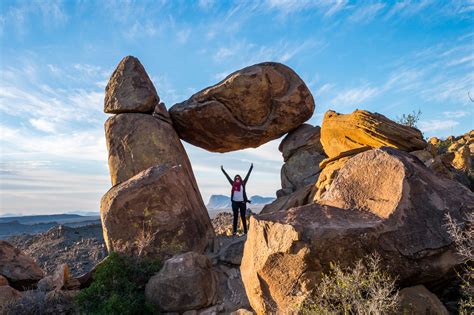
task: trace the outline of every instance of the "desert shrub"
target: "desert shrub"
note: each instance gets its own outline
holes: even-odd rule
[[[449,147],[453,144],[453,141],[451,140],[445,139],[447,140],[442,140],[438,142],[435,146],[438,154],[442,154],[447,152]]]
[[[160,267],[159,261],[141,257],[139,258],[132,258],[111,253],[106,260],[99,266],[94,274],[94,280],[90,286],[80,292],[76,299],[76,303],[79,311],[88,314],[156,314],[154,307],[145,301],[144,290],[146,283],[150,277],[158,271]]]
[[[386,314],[396,311],[399,303],[399,295],[395,285],[395,281],[388,274],[381,270],[380,265],[380,258],[377,254],[373,254],[363,259],[357,261],[353,268],[342,268],[337,264],[331,264],[331,268],[329,273],[323,275],[321,282],[315,289],[312,295],[303,305],[302,313],[307,314]]]
[[[56,314],[60,313],[65,314],[73,313],[74,309],[74,303],[71,292],[65,291],[57,291],[45,292],[38,290],[30,290],[23,292],[21,298],[12,302],[8,303],[0,313],[2,314],[15,315],[21,315],[26,314],[33,315]]]
[[[417,128],[417,124],[421,116],[422,113],[419,109],[418,112],[413,111],[412,113],[408,114],[404,114],[400,117],[398,117],[397,122],[400,124],[411,127]]]
[[[446,216],[446,227],[449,234],[456,246],[457,254],[463,259],[464,265],[461,273],[457,273],[462,281],[461,290],[462,297],[459,303],[459,314],[474,314],[474,269],[473,265],[474,261],[474,213],[469,213],[466,217],[466,223],[462,224],[453,219],[448,213]]]

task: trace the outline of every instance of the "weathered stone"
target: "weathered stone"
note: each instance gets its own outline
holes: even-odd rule
[[[463,145],[458,148],[457,149],[454,153],[454,157],[451,163],[452,166],[457,169],[464,172],[467,172],[472,168],[471,163],[471,156],[469,148],[467,145]]]
[[[421,161],[425,164],[428,163],[432,158],[433,160],[433,156],[429,151],[425,150],[416,150],[418,151],[413,151],[409,153],[414,156],[415,156]]]
[[[148,281],[145,291],[146,301],[156,306],[160,311],[173,312],[179,312],[207,307],[215,302],[217,285],[217,275],[213,272],[211,263],[206,256],[193,252],[189,252],[172,257],[165,262],[162,269]]]
[[[255,314],[251,311],[246,309],[240,309],[235,311],[231,313],[229,314],[231,315],[251,315]]]
[[[38,283],[38,289],[42,291],[60,290],[66,287],[67,284],[70,279],[69,273],[69,269],[67,264],[62,264],[58,266],[53,274],[42,279]]]
[[[290,208],[306,205],[312,203],[313,199],[315,193],[314,184],[311,184],[297,190],[289,195],[283,196],[278,198],[271,203],[264,206],[260,213],[262,214],[267,213],[278,211],[286,210]]]
[[[317,152],[305,151],[299,151],[290,157],[283,165],[281,169],[281,183],[282,189],[289,190],[293,192],[310,184],[315,184],[321,170],[319,166],[320,162],[324,160],[326,156]]]
[[[243,253],[243,250],[245,242],[245,238],[243,237],[232,241],[232,242],[220,250],[219,259],[222,262],[235,265],[240,265]]]
[[[121,60],[119,64],[113,73],[105,89],[104,112],[116,114],[130,112],[151,113],[160,100],[155,88],[144,68],[138,59],[132,56],[127,56]]]
[[[320,132],[321,128],[318,126],[312,126],[308,124],[303,124],[294,130],[289,132],[284,138],[280,144],[279,149],[282,154],[285,162],[294,154],[299,150],[312,151],[324,154],[324,150],[320,141]]]
[[[3,310],[8,304],[12,303],[21,298],[21,293],[15,289],[7,285],[3,285],[5,286],[0,286],[0,314],[4,314]]]
[[[382,115],[377,113],[373,113],[363,110],[357,110],[350,114],[343,115],[330,110],[326,112],[322,123],[321,132],[321,142],[327,156],[331,158],[339,155],[343,152],[359,148],[376,148],[384,146],[388,146],[409,152],[426,148],[426,144],[421,133],[418,129],[406,126],[396,123]]]
[[[0,275],[0,286],[2,286],[9,285],[8,281],[5,277]]]
[[[314,204],[252,217],[241,266],[242,277],[248,297],[253,308],[259,314],[275,312],[291,312],[298,308],[319,282],[322,273],[327,273],[331,262],[338,262],[343,267],[350,267],[357,260],[373,252],[378,252],[388,273],[396,276],[401,286],[436,282],[441,284],[461,261],[455,252],[454,245],[445,228],[445,216],[448,212],[457,222],[464,222],[466,214],[474,211],[474,194],[456,182],[436,176],[417,159],[409,154],[392,148],[382,148],[363,152],[347,160],[337,173],[322,200],[326,205]]]
[[[444,315],[448,315],[449,313],[446,308],[441,302],[436,295],[427,290],[425,286],[421,285],[405,288],[400,291],[400,303],[399,314],[429,314]]]
[[[157,165],[169,164],[174,165],[183,165],[193,183],[192,187],[197,188],[191,166],[185,150],[183,146],[171,124],[157,117],[151,115],[126,113],[113,116],[108,119],[105,124],[106,141],[109,155],[108,161],[112,184],[115,185],[125,181],[142,171],[150,167]]]
[[[266,62],[241,69],[231,74],[222,81],[195,94],[186,101],[175,105],[170,108],[170,113],[175,127],[181,139],[210,151],[217,152],[226,152],[259,146],[271,140],[278,138],[298,126],[311,117],[314,110],[314,101],[310,91],[302,80],[293,70],[286,66],[278,63]]]
[[[33,286],[35,286],[38,281],[43,278],[43,272],[40,267],[36,264],[32,258],[26,255],[6,241],[0,240],[0,274],[6,278],[12,287],[21,290]]]
[[[161,165],[149,168],[126,181],[111,188],[103,197],[101,201],[101,216],[105,241],[109,252],[113,251],[130,255],[143,255],[157,257],[170,257],[175,254],[192,250],[198,252],[203,252],[214,235],[209,216],[198,191],[193,189],[193,184],[184,166],[180,165],[176,166]]]
[[[351,156],[346,156],[326,162],[328,159],[321,163],[325,163],[324,168],[319,175],[316,185],[317,192],[315,193],[314,198],[315,201],[319,200],[328,189],[331,185],[333,180],[336,176],[339,169],[344,165],[347,160],[351,158]]]

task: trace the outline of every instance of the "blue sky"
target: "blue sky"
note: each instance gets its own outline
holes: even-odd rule
[[[111,73],[122,57],[132,54],[140,59],[153,81],[161,98],[168,107],[189,97],[195,92],[220,80],[226,75],[245,66],[264,61],[277,61],[290,65],[305,81],[315,97],[316,111],[308,123],[320,125],[323,113],[329,108],[346,114],[357,108],[379,112],[393,119],[420,108],[422,116],[419,126],[426,137],[465,133],[474,127],[473,104],[466,93],[474,97],[474,1],[312,1],[298,0],[240,1],[4,1],[0,3],[0,186],[0,213],[53,213],[73,211],[98,211],[101,196],[110,188],[103,125],[108,116],[102,112],[104,88]],[[251,161],[256,166],[248,188],[249,193],[271,196],[280,186],[279,172],[283,160],[277,149],[280,139],[255,149],[223,154],[210,153],[186,144],[205,203],[211,194],[228,194],[229,188],[218,167],[222,164],[232,173],[244,173]]]

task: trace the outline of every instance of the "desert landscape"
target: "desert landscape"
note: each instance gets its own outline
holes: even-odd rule
[[[132,315],[155,314],[182,315],[287,315],[474,315],[474,3],[467,0],[439,1],[275,0],[187,1],[149,0],[5,0],[0,3],[0,315]]]
[[[132,297],[140,312],[198,314],[229,313],[233,314],[304,313],[335,312],[341,307],[356,313],[372,308],[375,313],[420,313],[447,314],[463,307],[468,311],[471,290],[472,230],[474,203],[473,183],[474,131],[456,137],[424,139],[421,132],[409,124],[397,123],[378,113],[361,110],[346,114],[327,111],[320,127],[303,123],[312,115],[315,105],[311,93],[298,75],[284,64],[269,62],[250,66],[230,74],[222,81],[195,94],[188,100],[166,109],[140,61],[128,55],[119,64],[110,79],[105,92],[104,111],[113,114],[105,124],[112,188],[102,197],[99,224],[86,216],[80,225],[74,215],[52,217],[62,223],[35,236],[14,236],[0,242],[1,306],[4,313],[18,314],[29,308],[42,313],[93,313],[116,312],[118,306],[128,308],[127,303],[115,301],[114,296]],[[285,162],[281,171],[281,189],[276,192],[277,198],[252,197],[255,206],[264,208],[249,216],[249,235],[232,236],[228,196],[212,196],[206,209],[181,139],[211,151],[225,152],[260,145],[285,134],[279,148]],[[334,288],[332,277],[346,277],[354,297],[345,301],[344,287]],[[6,224],[22,224],[20,218],[2,219]],[[356,282],[372,278],[373,283],[365,287]],[[42,220],[23,218],[24,223],[40,224]],[[127,269],[132,275],[140,270],[140,277],[129,280]],[[223,210],[210,218],[208,210]],[[120,274],[119,283],[107,283]],[[244,114],[253,111],[251,119]],[[132,289],[125,289],[130,280]]]

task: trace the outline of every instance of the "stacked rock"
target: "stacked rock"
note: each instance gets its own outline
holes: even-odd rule
[[[326,112],[322,123],[321,132],[321,142],[328,158],[320,163],[321,173],[316,184],[317,192],[315,196],[315,200],[320,201],[322,196],[330,185],[337,172],[349,158],[359,153],[375,148],[386,146],[409,152],[424,149],[427,145],[421,132],[415,128],[399,124],[378,113],[374,113],[364,110],[356,110],[350,114],[339,114],[331,110]]]
[[[168,257],[174,254],[193,250],[202,253],[214,235],[210,219],[202,199],[186,152],[174,128],[164,104],[160,100],[155,88],[145,70],[137,58],[128,56],[121,61],[112,75],[106,89],[104,111],[115,115],[109,118],[105,124],[106,141],[109,154],[108,161],[113,186],[103,197],[101,203],[101,217],[103,225],[104,237],[108,250],[133,255]]]

